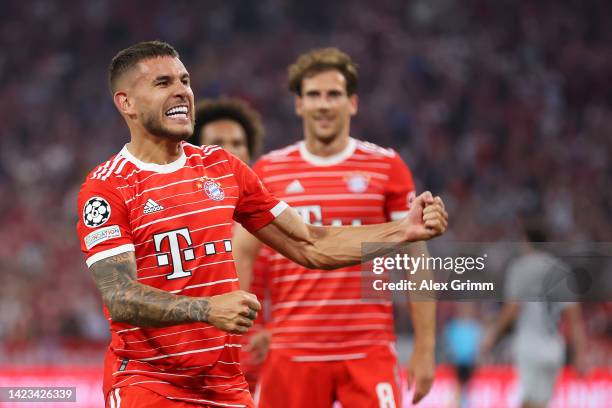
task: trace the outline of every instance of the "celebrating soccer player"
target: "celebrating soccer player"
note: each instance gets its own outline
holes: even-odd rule
[[[261,307],[255,296],[240,290],[232,256],[232,226],[234,219],[260,239],[294,261],[311,267],[329,269],[359,263],[362,241],[403,242],[430,239],[445,232],[448,217],[440,199],[425,193],[416,198],[407,217],[397,222],[349,228],[305,225],[299,214],[267,191],[252,170],[239,159],[217,146],[197,147],[184,142],[194,131],[194,99],[189,75],[174,48],[165,43],[154,41],[136,44],[118,53],[109,66],[109,80],[115,106],[127,123],[131,138],[122,150],[88,174],[78,196],[79,219],[77,230],[87,264],[101,293],[112,336],[105,363],[104,388],[107,407],[184,407],[194,405],[233,407],[252,407],[253,403],[238,362],[239,335],[247,332]]]
[[[260,407],[267,408],[329,408],[337,399],[346,407],[401,407],[398,365],[394,347],[392,304],[389,298],[376,301],[362,299],[360,267],[355,266],[330,273],[322,270],[312,271],[277,253],[267,265],[268,279],[271,283],[272,319],[270,330],[253,337],[252,348],[271,349],[262,373]],[[253,168],[268,190],[288,203],[311,225],[362,225],[402,219],[419,204],[410,170],[395,151],[352,138],[350,134],[350,120],[358,111],[357,87],[358,74],[356,65],[346,53],[334,48],[314,50],[302,55],[289,68],[289,88],[295,95],[295,111],[303,120],[304,140],[264,156]],[[416,341],[408,373],[415,384],[413,402],[417,402],[429,392],[434,376],[435,302],[411,302]],[[248,282],[254,273],[247,259],[253,259],[261,246],[251,236],[238,234],[235,241],[235,250],[241,281]],[[410,252],[419,256],[428,253],[424,243],[413,243]],[[345,243],[339,239],[335,245],[340,249]],[[366,237],[370,241],[376,241],[376,237]]]

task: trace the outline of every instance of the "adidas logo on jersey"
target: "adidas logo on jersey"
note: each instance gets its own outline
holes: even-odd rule
[[[148,199],[144,207],[144,209],[143,213],[145,214],[149,214],[155,212],[160,211],[164,209],[164,207],[158,204],[153,200],[152,199]]]
[[[299,180],[296,179],[288,185],[287,186],[285,190],[285,193],[300,193],[304,192],[304,189],[302,185]]]

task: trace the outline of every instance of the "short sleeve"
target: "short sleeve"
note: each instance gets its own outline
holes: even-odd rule
[[[547,301],[559,302],[558,306],[563,310],[579,300],[579,292],[577,289],[577,282],[575,276],[570,267],[559,259],[551,257],[550,266],[546,271],[546,275],[544,276],[543,289]]]
[[[245,227],[249,232],[253,233],[270,223],[288,207],[286,203],[279,200],[270,193],[264,186],[253,170],[230,153],[227,153],[230,165],[239,187],[239,197],[234,214],[234,219]]]
[[[395,220],[403,218],[407,215],[410,205],[416,194],[413,178],[411,171],[398,154],[394,151],[394,155],[389,159],[390,164],[389,177],[386,193],[385,210],[386,215],[389,220]]]
[[[524,255],[513,261],[507,270],[504,292],[506,300],[541,301],[558,302],[562,301],[575,300],[576,296],[571,289],[575,284],[574,278],[570,268],[558,259],[548,254],[538,252],[530,255]]]
[[[125,203],[121,195],[109,181],[92,180],[88,179],[82,186],[78,196],[77,209],[79,220],[76,228],[81,248],[86,258],[87,267],[100,260],[126,252],[134,251],[134,248],[129,220],[129,214]]]
[[[521,265],[520,259],[512,261],[507,270],[505,283],[504,288],[504,299],[508,301],[515,301],[519,299],[525,295],[525,291],[529,288],[529,285],[525,285],[521,275],[523,265]]]

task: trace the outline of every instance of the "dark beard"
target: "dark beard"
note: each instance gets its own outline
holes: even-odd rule
[[[160,138],[169,139],[178,142],[186,140],[190,137],[193,132],[187,132],[179,134],[171,132],[167,129],[163,127],[162,123],[156,118],[153,116],[146,116],[145,114],[141,114],[141,118],[144,128],[151,134]]]

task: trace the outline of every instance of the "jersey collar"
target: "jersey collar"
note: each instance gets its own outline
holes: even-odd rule
[[[356,140],[352,138],[349,138],[349,141],[346,147],[341,151],[335,155],[323,157],[312,154],[307,149],[304,141],[299,141],[299,151],[302,159],[311,164],[317,166],[329,166],[338,164],[348,159],[355,152],[356,146]]]
[[[124,156],[127,160],[131,162],[137,167],[142,170],[155,172],[160,173],[171,173],[177,171],[185,165],[187,159],[182,144],[181,147],[181,155],[178,159],[173,162],[166,164],[147,163],[142,161],[138,159],[132,154],[131,154],[127,148],[125,144],[120,153],[120,155]]]

